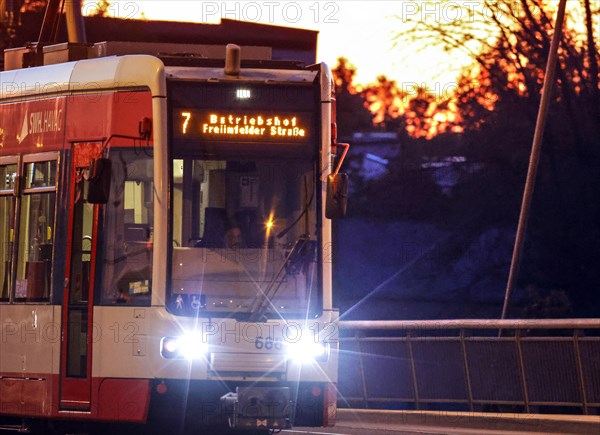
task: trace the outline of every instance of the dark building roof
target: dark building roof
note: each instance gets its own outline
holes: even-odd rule
[[[297,60],[309,64],[315,63],[318,31],[292,28],[226,19],[222,19],[220,24],[213,24],[138,20],[98,17],[84,17],[88,42],[115,41],[184,43],[189,44],[221,44],[234,43],[240,45],[268,46],[272,48],[273,60]],[[14,42],[18,44],[37,41],[42,21],[44,15],[37,13],[24,13],[21,17],[22,26],[19,30],[19,41]],[[67,42],[66,26],[63,20],[57,42]]]

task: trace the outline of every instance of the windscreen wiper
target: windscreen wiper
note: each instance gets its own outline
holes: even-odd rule
[[[250,322],[263,320],[264,314],[269,306],[275,308],[272,301],[279,290],[284,279],[280,277],[285,270],[285,276],[298,274],[306,270],[307,265],[315,260],[316,256],[316,247],[317,245],[315,240],[310,240],[308,236],[301,236],[294,245],[286,257],[285,261],[267,287],[266,290],[256,297],[251,306],[251,315],[249,319]]]
[[[314,189],[309,200],[304,208],[300,214],[291,224],[276,235],[276,239],[280,239],[286,235],[308,212],[314,198]]]

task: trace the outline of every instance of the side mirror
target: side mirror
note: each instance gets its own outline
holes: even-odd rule
[[[109,199],[111,174],[111,161],[106,158],[100,158],[93,160],[90,166],[90,175],[88,182],[87,202],[93,204],[106,204]]]
[[[345,217],[347,205],[348,176],[344,173],[334,174],[328,175],[327,180],[326,205],[325,210],[325,214],[328,219],[333,219]]]

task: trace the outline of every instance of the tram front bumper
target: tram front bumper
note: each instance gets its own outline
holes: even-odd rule
[[[237,387],[235,393],[229,393],[221,397],[221,401],[228,415],[228,420],[230,428],[243,430],[264,429],[272,429],[277,430],[291,428],[293,406],[290,400],[290,391],[288,387]]]

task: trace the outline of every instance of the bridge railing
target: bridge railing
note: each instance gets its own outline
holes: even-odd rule
[[[434,321],[340,321],[340,346],[339,407],[352,407],[425,410],[430,409],[518,412],[568,412],[590,414],[600,414],[600,319],[496,320],[467,319]]]

